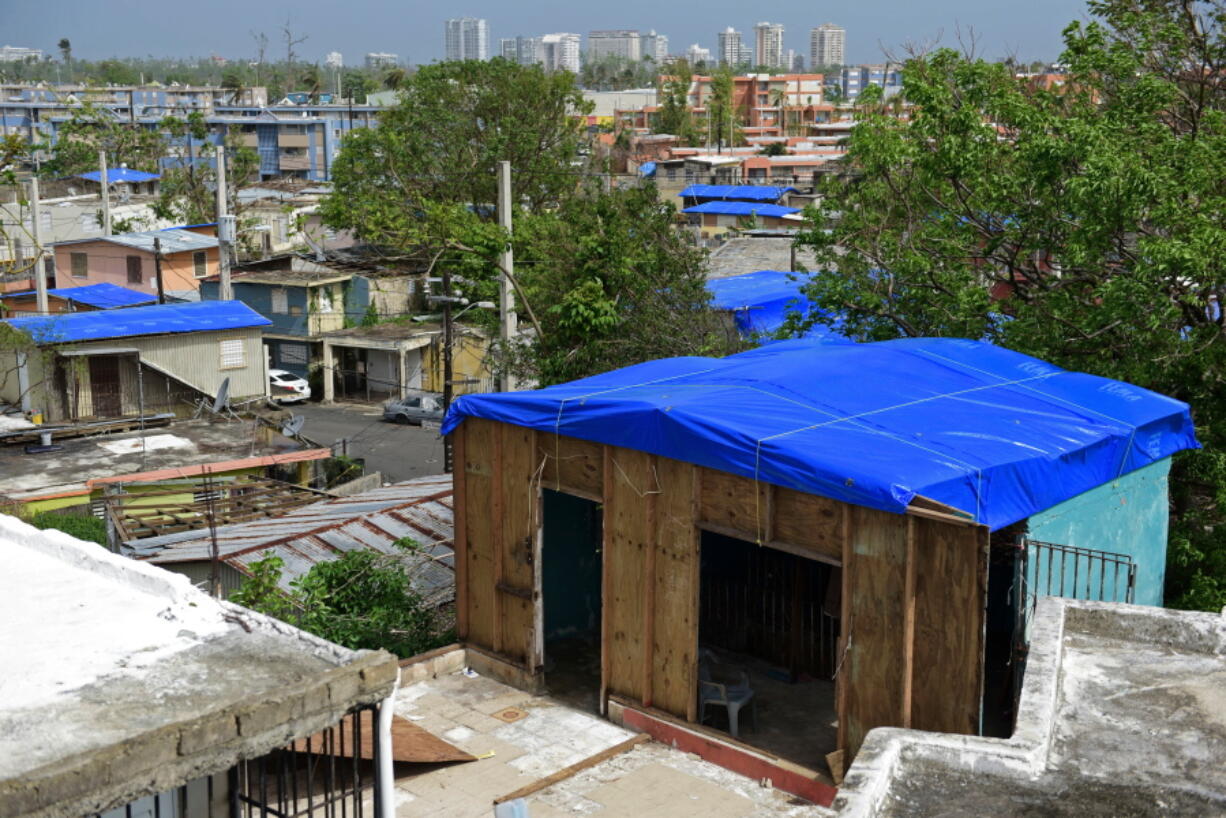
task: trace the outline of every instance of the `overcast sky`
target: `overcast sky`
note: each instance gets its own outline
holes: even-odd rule
[[[391,51],[410,63],[428,62],[443,57],[443,19],[455,16],[483,17],[489,20],[492,50],[500,37],[558,32],[581,33],[604,28],[654,29],[670,38],[670,52],[681,53],[692,42],[715,50],[717,33],[730,25],[744,34],[752,46],[752,25],[764,19],[785,24],[785,46],[808,56],[808,31],[827,20],[846,28],[848,62],[881,61],[882,47],[895,48],[908,41],[929,42],[940,35],[942,44],[956,45],[955,29],[973,27],[979,35],[980,52],[993,59],[1013,52],[1022,60],[1055,60],[1061,49],[1060,31],[1071,21],[1086,16],[1084,0],[1031,0],[1017,3],[998,0],[893,0],[847,4],[837,11],[826,4],[788,0],[767,5],[730,0],[662,2],[655,0],[613,0],[599,3],[547,0],[455,0],[443,3],[412,0],[213,0],[192,3],[185,0],[0,0],[0,44],[39,48],[54,54],[60,37],[70,38],[75,56],[93,60],[113,56],[250,56],[253,52],[252,30],[266,32],[274,45],[269,56],[284,54],[280,31],[288,16],[294,31],[310,37],[297,51],[305,59],[319,62],[328,51],[342,51],[347,65],[359,65],[366,51]]]

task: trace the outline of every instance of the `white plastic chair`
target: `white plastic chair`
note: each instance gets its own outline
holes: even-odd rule
[[[753,689],[750,687],[748,674],[744,671],[740,671],[740,682],[733,684],[716,682],[712,679],[709,664],[705,661],[700,661],[700,723],[706,720],[706,710],[708,705],[723,706],[727,711],[730,735],[739,739],[739,711],[748,704],[756,728],[756,714]]]

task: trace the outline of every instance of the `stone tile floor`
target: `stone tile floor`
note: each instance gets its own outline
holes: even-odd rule
[[[405,766],[397,769],[396,798],[398,815],[437,818],[492,817],[493,800],[630,738],[635,734],[596,716],[558,704],[546,696],[532,696],[488,678],[457,673],[405,686],[397,694],[396,713],[478,757],[478,761],[453,764]],[[529,818],[558,818],[562,816],[595,816],[599,818],[659,818],[690,815],[717,818],[827,816],[830,812],[656,742],[648,742],[532,795],[528,800]],[[494,716],[513,708],[527,715],[509,723]]]

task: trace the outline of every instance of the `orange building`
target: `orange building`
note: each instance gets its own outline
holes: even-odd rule
[[[180,293],[199,290],[199,280],[219,272],[219,243],[217,238],[194,230],[177,228],[167,230],[130,233],[57,243],[53,248],[55,263],[55,283],[60,287],[102,283],[111,283],[144,293],[156,294],[158,290],[155,244],[160,245],[162,286],[165,293]]]

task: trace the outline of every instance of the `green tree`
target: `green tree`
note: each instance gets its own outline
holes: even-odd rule
[[[363,70],[346,70],[342,78],[342,94],[346,99],[350,99],[359,104],[365,104],[367,95],[373,91],[375,86],[369,74]]]
[[[741,118],[736,110],[734,96],[735,76],[730,66],[722,65],[716,69],[711,80],[711,95],[708,105],[709,129],[715,138],[717,149],[721,149],[726,142],[731,147],[743,141],[741,129]]]
[[[65,37],[58,40],[57,47],[61,54],[62,61],[69,70],[69,76],[67,80],[72,81],[72,47],[69,38]]]
[[[655,132],[675,135],[681,140],[681,144],[690,144],[693,140],[693,128],[692,115],[689,106],[689,96],[692,79],[692,72],[686,60],[676,60],[671,67],[671,75],[662,78],[663,86],[661,93],[660,108],[655,128]]]
[[[814,248],[820,265],[806,289],[816,304],[843,316],[845,333],[861,340],[923,335],[984,338],[1063,366],[1128,381],[1190,402],[1205,450],[1178,456],[1172,475],[1173,510],[1166,599],[1174,605],[1214,609],[1226,604],[1226,385],[1226,335],[1221,305],[1226,290],[1226,114],[1226,14],[1220,5],[1201,16],[1186,5],[1149,0],[1092,0],[1093,21],[1064,29],[1068,83],[1054,91],[1031,90],[1006,67],[943,50],[906,62],[903,92],[913,107],[908,121],[894,116],[866,89],[843,174],[827,182],[801,242]]]
[[[160,133],[129,122],[118,117],[109,110],[87,103],[73,110],[70,119],[59,127],[51,161],[43,168],[47,173],[65,176],[98,170],[98,151],[106,151],[108,165],[113,168],[123,164],[132,169],[157,172],[160,157],[165,156],[165,143]]]

